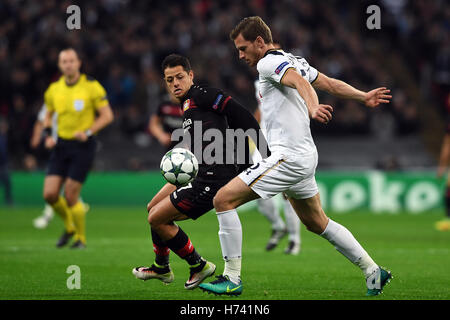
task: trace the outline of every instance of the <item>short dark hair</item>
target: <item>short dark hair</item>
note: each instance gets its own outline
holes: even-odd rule
[[[166,56],[161,64],[163,75],[166,68],[170,68],[178,66],[182,66],[183,68],[186,72],[190,72],[191,70],[191,66],[190,62],[188,58],[178,54],[171,54],[167,56]]]
[[[272,35],[270,29],[264,21],[258,16],[253,16],[251,17],[247,17],[240,21],[238,25],[230,32],[230,38],[234,41],[241,33],[245,40],[250,41],[255,41],[258,36],[261,36],[266,44],[273,43]]]

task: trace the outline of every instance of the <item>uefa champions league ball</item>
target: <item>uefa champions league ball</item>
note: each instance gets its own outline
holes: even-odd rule
[[[196,176],[198,172],[198,162],[194,154],[187,149],[179,148],[174,148],[166,153],[163,157],[160,165],[160,169],[162,174],[166,181],[174,185],[179,186],[185,185],[193,181]]]

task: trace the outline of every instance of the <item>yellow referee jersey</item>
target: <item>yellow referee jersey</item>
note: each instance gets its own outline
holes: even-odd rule
[[[48,110],[57,113],[57,130],[58,136],[64,139],[74,139],[74,133],[81,131],[85,131],[91,127],[95,119],[96,110],[109,104],[105,90],[98,81],[83,74],[81,74],[77,82],[68,86],[63,75],[55,82],[49,86],[44,95],[44,101]]]

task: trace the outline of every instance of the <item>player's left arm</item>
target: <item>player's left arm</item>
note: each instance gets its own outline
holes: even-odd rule
[[[241,129],[245,132],[250,133],[254,133],[257,137],[252,137],[256,144],[258,149],[262,155],[270,155],[270,151],[268,148],[268,144],[261,130],[259,123],[251,113],[237,101],[219,89],[213,88],[203,88],[196,86],[193,95],[194,100],[200,108],[208,109],[212,111],[226,115],[230,128],[235,129]]]
[[[223,111],[223,112],[227,117],[230,127],[234,129],[241,129],[249,133],[250,138],[254,141],[258,150],[263,158],[270,156],[270,150],[266,139],[264,135],[261,130],[259,123],[255,117],[243,106],[237,101],[230,97]]]
[[[254,118],[256,119],[258,123],[261,123],[261,112],[259,108],[256,108],[256,109],[253,114]]]
[[[361,91],[341,80],[329,77],[322,73],[318,73],[316,80],[312,84],[312,86],[317,89],[325,91],[334,96],[342,98],[347,99],[355,100],[366,105],[366,106],[371,108],[379,106],[382,103],[389,103],[392,97],[390,94],[389,96],[390,90],[385,87],[376,88],[368,92]]]
[[[97,109],[98,115],[95,120],[91,127],[87,130],[78,132],[74,134],[75,139],[83,142],[87,141],[89,137],[96,134],[103,129],[113,121],[114,116],[109,104],[105,106]]]
[[[108,125],[113,122],[114,118],[114,116],[111,108],[109,104],[107,105],[102,107],[98,109],[97,108],[98,115],[90,129],[93,135],[97,133],[103,129]]]
[[[86,130],[75,133],[75,139],[83,142],[88,140],[89,137],[96,134],[103,129],[108,125],[114,120],[114,116],[111,108],[107,99],[106,92],[104,88],[96,81],[95,81],[92,88],[93,92],[92,100],[93,100],[95,110],[96,108],[97,115],[91,127]]]

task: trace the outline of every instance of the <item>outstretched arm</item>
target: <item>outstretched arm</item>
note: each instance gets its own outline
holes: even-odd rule
[[[371,108],[376,107],[382,103],[389,103],[392,97],[393,96],[389,95],[390,90],[384,87],[377,88],[367,92],[362,91],[355,88],[348,84],[343,81],[337,79],[331,78],[327,76],[322,73],[319,73],[317,78],[312,84],[313,87],[327,92],[335,96],[346,99],[350,99],[358,101],[362,103]]]
[[[230,128],[235,129],[241,129],[246,132],[256,135],[252,138],[256,144],[258,149],[262,155],[270,155],[270,150],[268,150],[268,145],[266,139],[262,133],[258,122],[250,112],[238,102],[230,96],[218,89],[209,87],[205,88],[198,86],[193,86],[190,91],[192,95],[192,97],[199,107],[226,115],[227,117]]]

